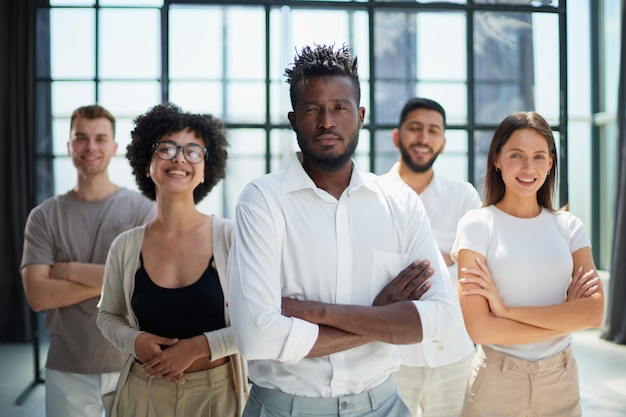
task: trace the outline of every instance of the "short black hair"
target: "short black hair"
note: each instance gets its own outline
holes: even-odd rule
[[[292,67],[286,69],[284,74],[287,78],[287,82],[290,86],[290,97],[292,105],[294,109],[298,93],[305,84],[307,79],[318,76],[344,76],[350,79],[354,88],[357,104],[360,104],[360,84],[357,69],[357,58],[350,55],[349,46],[343,45],[335,51],[333,45],[316,45],[313,49],[309,46],[303,47],[300,53],[296,53]]]
[[[437,102],[433,100],[426,98],[416,97],[407,101],[402,109],[400,114],[399,125],[400,127],[404,122],[411,111],[422,108],[435,111],[442,115],[443,119],[444,129],[446,126],[446,116],[444,108]]]
[[[221,120],[209,114],[196,114],[182,111],[179,107],[172,103],[165,103],[153,107],[146,113],[136,117],[134,121],[135,127],[131,133],[131,142],[127,147],[126,157],[129,161],[139,189],[149,199],[156,200],[156,191],[154,182],[146,175],[153,156],[153,145],[166,135],[186,130],[192,132],[203,141],[207,152],[205,159],[204,182],[198,185],[194,190],[194,200],[196,204],[202,200],[220,180],[225,177],[228,145],[225,127]]]

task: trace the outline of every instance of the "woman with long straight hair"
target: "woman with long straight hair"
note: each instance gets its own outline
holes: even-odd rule
[[[604,309],[603,289],[592,256],[589,239],[580,220],[566,210],[555,210],[553,203],[557,173],[557,158],[555,142],[551,128],[544,118],[534,112],[519,112],[506,117],[495,130],[488,154],[483,207],[469,212],[460,220],[453,252],[459,268],[459,296],[465,323],[469,334],[478,346],[461,416],[545,416],[564,417],[581,415],[577,367],[571,348],[571,332],[602,325]]]

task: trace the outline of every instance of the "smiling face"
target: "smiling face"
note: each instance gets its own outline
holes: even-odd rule
[[[105,118],[89,119],[82,117],[77,117],[71,127],[70,140],[68,143],[68,154],[71,158],[73,164],[81,175],[86,176],[92,176],[106,173],[111,158],[115,156],[118,146],[114,139],[113,127],[110,121]]]
[[[166,160],[161,159],[153,153],[149,168],[149,174],[156,186],[156,192],[157,200],[162,192],[170,192],[175,193],[188,192],[191,196],[194,190],[204,179],[204,174],[205,162],[203,160],[198,163],[190,163],[185,159],[183,149],[179,149],[174,159]],[[160,143],[167,142],[177,146],[183,146],[191,144],[195,144],[204,149],[204,142],[192,132],[188,130],[184,130],[163,137],[159,139]]]
[[[363,122],[365,111],[364,107],[359,107],[353,84],[348,77],[340,76],[317,76],[308,79],[297,95],[294,111],[289,113],[288,117],[292,128],[297,136],[298,143],[302,152],[305,166],[309,164],[316,169],[323,171],[335,171],[341,168],[350,161],[358,143],[358,134]]]
[[[518,129],[512,133],[510,137],[502,147],[499,154],[494,163],[495,167],[500,170],[505,187],[505,197],[512,194],[522,197],[535,197],[538,191],[544,183],[553,164],[553,157],[546,139],[534,129]]]
[[[438,156],[443,151],[446,141],[444,134],[444,122],[442,114],[434,110],[423,108],[418,108],[408,113],[407,117],[400,127],[393,132],[394,145],[400,150],[403,164],[408,167],[411,171],[418,173],[428,172],[431,168]]]

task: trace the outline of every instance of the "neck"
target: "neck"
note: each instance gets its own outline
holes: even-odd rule
[[[78,198],[87,201],[93,202],[102,200],[109,196],[119,189],[119,186],[111,182],[107,174],[96,175],[98,176],[83,176],[79,175],[77,183],[71,192]]]
[[[521,218],[533,218],[538,216],[541,212],[542,208],[537,201],[536,196],[520,198],[508,197],[505,195],[495,206],[502,211],[510,215]]]
[[[166,231],[170,231],[183,232],[196,226],[202,219],[204,215],[198,211],[193,201],[193,195],[177,196],[170,195],[162,197],[157,195],[156,204],[157,202],[157,213],[155,219],[151,222],[154,226]]]
[[[305,161],[303,161],[303,167],[305,171],[314,182],[318,188],[322,189],[332,195],[338,200],[343,192],[348,186],[352,175],[353,165],[351,161],[347,163],[337,171],[325,171],[316,169]]]
[[[405,165],[401,159],[400,161],[398,169],[398,174],[405,183],[417,193],[421,194],[424,190],[431,182],[434,175],[434,172],[432,168],[425,172],[421,173],[415,172],[410,169]]]

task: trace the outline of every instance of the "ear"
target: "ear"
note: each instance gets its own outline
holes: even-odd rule
[[[291,111],[289,112],[288,113],[288,118],[290,123],[291,129],[295,132],[297,132],[296,125],[296,116],[295,112]]]
[[[392,131],[392,137],[394,145],[396,149],[399,149],[400,147],[399,131],[398,128],[394,128]]]

